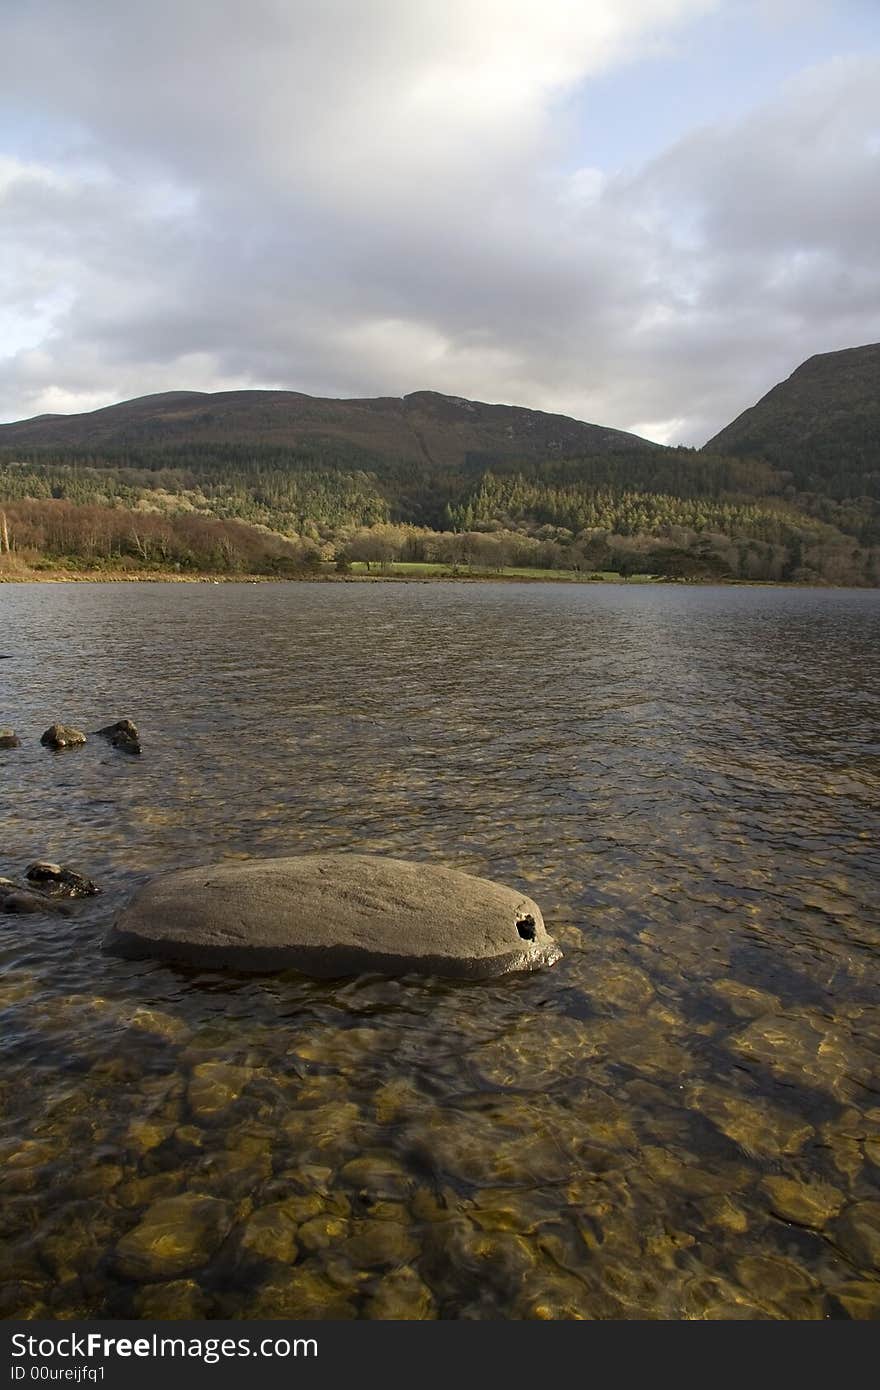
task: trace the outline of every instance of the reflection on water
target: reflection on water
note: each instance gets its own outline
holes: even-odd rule
[[[878,595],[867,592],[434,584],[427,585],[133,586],[0,586],[0,718],[25,736],[22,749],[1,753],[3,874],[18,874],[36,857],[68,862],[102,883],[105,894],[60,917],[1,918],[0,1310],[4,1316],[799,1318],[880,1316],[880,998],[878,986]],[[230,978],[102,957],[101,934],[123,898],[150,873],[213,859],[347,849],[427,859],[509,882],[536,897],[567,955],[556,971],[488,984]],[[145,753],[131,760],[93,739],[82,749],[51,755],[37,740],[55,718],[92,729],[124,715],[140,724]]]

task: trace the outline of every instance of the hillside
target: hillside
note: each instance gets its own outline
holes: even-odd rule
[[[289,391],[250,390],[218,393],[176,392],[147,396],[80,415],[49,415],[0,426],[0,449],[13,446],[101,452],[162,446],[247,444],[285,448],[338,444],[382,458],[447,469],[478,461],[485,466],[510,459],[524,461],[652,446],[636,435],[526,408],[488,404],[423,390],[401,398],[339,400],[320,398]]]
[[[837,499],[868,497],[880,499],[880,343],[813,356],[706,444],[704,453],[759,457],[790,474],[793,485],[801,492],[825,495]]]
[[[287,391],[183,392],[146,396],[82,415],[41,417],[0,426],[0,500],[9,540],[0,532],[0,561],[7,566],[49,559],[97,569],[125,565],[279,573],[328,561],[447,563],[664,574],[676,577],[875,583],[880,569],[878,517],[858,474],[859,489],[811,487],[796,446],[770,443],[770,430],[736,429],[749,413],[704,450],[662,448],[632,434],[526,408],[471,401],[426,391],[399,398],[328,400]],[[836,411],[838,440],[861,419],[861,387]],[[797,409],[784,401],[775,414],[797,432]],[[849,477],[861,466],[844,450]],[[815,389],[803,397],[815,409]]]

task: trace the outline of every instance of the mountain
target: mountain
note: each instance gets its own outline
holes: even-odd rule
[[[522,407],[487,404],[424,390],[402,397],[342,400],[314,397],[291,391],[251,390],[214,393],[174,392],[150,395],[79,415],[46,415],[0,426],[0,448],[20,447],[63,450],[86,450],[100,454],[133,448],[249,444],[289,449],[317,445],[343,445],[367,455],[449,469],[477,461],[485,466],[511,459],[519,462],[656,447],[636,435]]]
[[[880,343],[810,357],[789,377],[743,413],[704,446],[705,453],[758,457],[787,472],[797,491],[837,498],[880,497]]]
[[[289,391],[175,392],[146,396],[80,415],[48,415],[0,426],[0,572],[50,564],[96,569],[160,567],[201,572],[286,572],[297,565],[408,562],[663,574],[671,577],[874,584],[880,579],[880,507],[869,494],[877,479],[876,378],[880,347],[814,358],[701,450],[662,447],[632,434],[544,412],[421,391],[401,398],[325,399]]]

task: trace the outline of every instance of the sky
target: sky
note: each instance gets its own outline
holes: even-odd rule
[[[674,444],[700,445],[811,355],[880,340],[880,6],[877,0],[149,0],[0,0],[0,420],[82,411],[157,391],[278,387],[327,396],[399,396],[422,389],[555,411]]]

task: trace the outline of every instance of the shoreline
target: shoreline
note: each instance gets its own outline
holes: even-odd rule
[[[647,575],[606,577],[595,579],[568,571],[554,575],[543,572],[535,575],[490,573],[446,573],[425,575],[406,573],[339,574],[335,573],[275,576],[262,574],[174,574],[166,572],[137,572],[117,571],[97,572],[35,571],[30,573],[0,574],[0,584],[162,583],[175,584],[349,584],[402,583],[429,584],[438,583],[565,584],[581,586],[609,586],[673,585],[679,587],[760,587],[796,589],[871,589],[877,586],[858,586],[771,580],[725,579],[715,577],[683,579]]]

